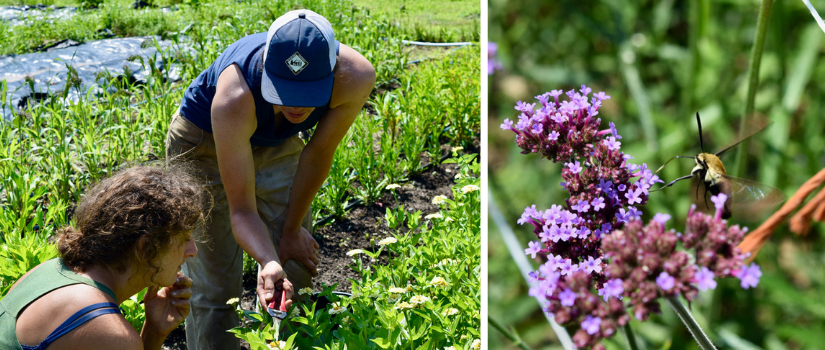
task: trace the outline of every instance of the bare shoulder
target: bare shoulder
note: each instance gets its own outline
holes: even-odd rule
[[[98,289],[84,284],[74,284],[55,290],[38,299],[26,308],[18,318],[16,330],[20,344],[33,345],[39,344],[52,332],[76,312],[87,306],[98,303],[115,302],[111,297]],[[49,346],[49,350],[100,349],[141,349],[142,345],[139,335],[120,313],[114,313],[99,316],[81,325],[59,338]]]
[[[361,54],[348,46],[341,44],[339,49],[338,64],[338,71],[336,72],[332,98],[331,107],[335,107],[350,102],[364,100],[372,90],[375,84],[376,77],[373,65]]]
[[[254,115],[254,100],[250,89],[244,78],[240,68],[236,64],[232,64],[222,71],[218,79],[216,86],[216,92],[212,104],[212,110],[221,109],[228,109],[237,113],[242,111],[246,112],[246,109],[252,108],[252,112]]]

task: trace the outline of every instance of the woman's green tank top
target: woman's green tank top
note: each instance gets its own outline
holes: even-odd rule
[[[75,273],[63,264],[62,259],[56,258],[43,263],[27,276],[10,292],[0,301],[0,350],[22,350],[17,338],[15,329],[17,318],[23,309],[42,296],[56,289],[75,284],[85,284],[97,288],[106,293],[116,300],[114,293],[111,289],[100,283]]]

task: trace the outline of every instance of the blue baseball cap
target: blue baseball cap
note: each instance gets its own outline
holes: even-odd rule
[[[276,19],[269,29],[263,57],[264,71],[262,79],[262,96],[271,104],[295,107],[317,107],[325,105],[330,100],[333,84],[333,70],[335,66],[340,43],[336,40],[331,26],[326,18],[310,10],[295,10],[287,13]]]

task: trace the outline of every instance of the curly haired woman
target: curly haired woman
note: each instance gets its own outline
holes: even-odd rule
[[[47,349],[52,350],[75,349],[160,349],[167,335],[181,323],[189,312],[192,280],[179,272],[185,260],[198,254],[191,231],[203,221],[203,207],[206,197],[201,185],[179,168],[136,166],[122,171],[88,189],[75,211],[75,226],[63,228],[57,235],[57,246],[60,257],[37,266],[21,278],[0,303],[0,349]],[[144,298],[146,317],[142,332],[138,334],[120,313],[117,305],[148,287]]]

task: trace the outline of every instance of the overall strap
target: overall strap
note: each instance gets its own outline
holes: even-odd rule
[[[20,345],[25,350],[44,350],[54,341],[64,335],[92,319],[105,314],[120,313],[118,305],[110,302],[103,302],[90,305],[78,311],[71,316],[58,327],[42,342],[36,346]]]

